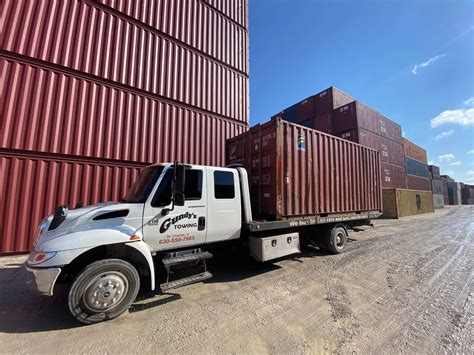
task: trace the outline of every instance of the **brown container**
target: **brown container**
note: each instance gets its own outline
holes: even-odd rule
[[[334,129],[335,133],[339,133],[357,129],[363,129],[392,140],[398,143],[402,142],[401,126],[369,107],[358,101],[354,101],[334,110]]]
[[[1,42],[2,54],[10,56],[15,53],[14,57],[27,61],[36,63],[41,60],[43,66],[56,69],[60,66],[64,69],[76,75],[80,73],[85,79],[93,81],[100,80],[148,93],[179,102],[243,122],[248,124],[248,75],[234,68],[177,41],[127,17],[117,16],[117,12],[90,2],[80,2],[68,0],[58,2],[48,1],[17,1],[9,0],[3,7],[3,20],[5,24]]]
[[[430,174],[431,172],[431,177],[434,179],[439,179],[440,177],[440,168],[437,166],[433,165],[429,165],[428,167],[429,169]]]
[[[334,87],[331,87],[315,95],[314,96],[314,108],[315,116],[320,116],[328,113],[332,113],[333,110],[339,107],[347,104],[355,100],[352,97],[340,90]]]
[[[333,132],[333,127],[332,112],[330,112],[319,116],[310,118],[303,121],[299,122],[299,124],[325,133],[332,134]]]
[[[404,153],[406,157],[409,157],[419,161],[423,163],[427,164],[427,153],[425,149],[408,140],[404,138],[403,141]]]
[[[396,142],[387,138],[360,128],[338,133],[337,136],[363,145],[370,148],[380,151],[381,161],[400,166],[403,166],[405,162],[402,144]]]
[[[474,199],[463,199],[462,202],[463,205],[474,205]]]
[[[243,124],[148,95],[76,77],[56,71],[46,70],[37,66],[0,59],[0,69],[5,74],[4,79],[10,93],[0,102],[0,112],[5,113],[0,134],[0,148],[26,150],[128,161],[152,163],[178,160],[189,163],[215,165],[219,166],[224,164],[225,140],[247,130]]]
[[[381,163],[382,181],[382,188],[406,188],[406,176],[404,167],[384,162]]]
[[[431,181],[429,178],[425,178],[406,174],[406,188],[409,189],[416,190],[431,191],[432,187],[431,185]]]
[[[86,205],[107,201],[118,201],[124,195],[144,164],[123,165],[110,162],[80,161],[69,158],[24,157],[7,155],[0,153],[0,208],[0,253],[23,252],[30,250],[37,227],[43,218],[54,213],[55,207],[62,204],[68,204],[73,208],[79,201]]]
[[[226,142],[226,160],[228,164],[240,163],[248,170],[253,212],[256,217],[278,220],[326,214],[337,214],[357,213],[363,211],[377,211],[381,208],[380,163],[378,152],[360,145],[298,125],[275,118],[264,124],[256,125],[247,132]]]
[[[433,196],[431,191],[422,191],[403,189],[383,189],[383,216],[391,218],[396,218],[420,214],[434,212]]]
[[[465,184],[463,184],[463,186],[461,188],[461,195],[463,200],[466,199],[474,199],[474,186]]]
[[[297,122],[302,122],[300,121],[306,120],[313,117],[314,115],[314,106],[313,97],[310,97],[298,103],[296,108],[297,114]]]
[[[248,73],[248,30],[202,1],[196,0],[183,0],[118,2],[113,0],[97,0],[107,12],[109,7],[111,12],[115,14],[115,10],[175,39],[243,72]],[[246,1],[229,1],[229,4],[235,3],[239,6],[247,6]]]

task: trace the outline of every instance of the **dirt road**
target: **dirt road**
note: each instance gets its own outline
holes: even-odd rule
[[[0,353],[47,353],[93,352],[122,353],[142,352],[177,353],[242,353],[381,352],[474,352],[474,284],[474,207],[464,206],[446,208],[435,213],[396,220],[375,220],[375,227],[351,233],[348,249],[344,254],[333,256],[309,249],[297,257],[262,266],[249,265],[240,253],[229,252],[214,259],[209,267],[216,277],[203,284],[196,284],[176,290],[172,293],[142,300],[132,308],[132,312],[111,322],[84,327],[71,320],[66,307],[64,293],[56,295],[53,299],[44,298],[24,289],[25,272],[19,265],[24,257],[2,258],[0,268]]]

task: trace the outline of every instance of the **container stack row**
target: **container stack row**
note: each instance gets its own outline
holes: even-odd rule
[[[382,183],[383,188],[405,188],[405,162],[401,126],[347,94],[336,88],[331,87],[302,101],[278,113],[273,117],[280,117],[285,120],[296,123],[355,142],[379,151],[381,159]]]
[[[2,4],[3,33],[1,37],[0,69],[8,94],[1,99],[2,124],[0,134],[0,221],[0,253],[28,251],[32,245],[36,227],[44,216],[52,214],[56,205],[67,204],[73,207],[78,202],[89,204],[104,200],[119,200],[142,167],[152,163],[178,160],[186,163],[224,165],[226,139],[247,131],[249,122],[248,85],[249,78],[247,0],[207,1],[202,0],[143,2],[100,0],[28,1],[5,0]],[[106,188],[96,192],[98,182]]]
[[[465,205],[474,205],[474,185],[462,184],[461,185],[461,190],[462,204]]]
[[[428,168],[429,172],[428,173],[431,180],[431,189],[433,196],[434,208],[443,208],[445,204],[447,204],[450,202],[446,199],[448,198],[447,185],[442,179],[440,175],[440,167],[433,165],[429,165]]]
[[[331,87],[323,91],[291,106],[274,116],[282,119],[325,132],[379,151],[381,159],[381,173],[384,201],[384,212],[386,216],[397,217],[413,214],[433,212],[435,207],[440,208],[444,206],[444,199],[438,170],[434,178],[428,169],[427,154],[425,149],[402,137],[402,131],[400,125],[368,106],[336,88]],[[396,189],[402,189],[407,191],[396,191]]]

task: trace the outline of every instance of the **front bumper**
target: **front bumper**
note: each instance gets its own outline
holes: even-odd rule
[[[29,276],[27,280],[27,286],[35,289],[41,293],[45,295],[52,296],[55,283],[57,279],[61,272],[61,268],[37,268],[31,267],[25,264],[26,269],[28,272]]]

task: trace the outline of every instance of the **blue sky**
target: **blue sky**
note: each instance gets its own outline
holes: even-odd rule
[[[430,161],[441,166],[442,171],[461,181],[474,183],[474,1],[382,1],[249,0],[250,62],[250,109],[251,125],[268,120],[274,114],[294,103],[334,85],[400,124],[406,137],[427,149]]]

